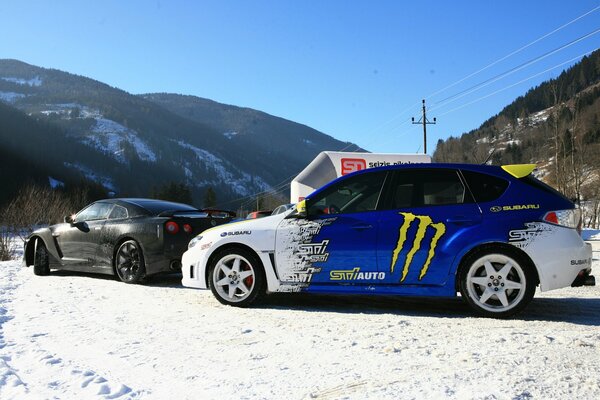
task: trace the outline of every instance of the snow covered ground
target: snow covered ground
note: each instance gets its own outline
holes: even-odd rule
[[[153,278],[144,286],[123,284],[109,277],[57,271],[46,277],[35,277],[31,269],[21,267],[20,261],[0,262],[0,399],[111,399],[115,398],[174,399],[336,399],[340,398],[401,399],[505,399],[600,398],[600,287],[569,288],[537,295],[527,310],[513,320],[475,319],[460,299],[436,300],[396,298],[289,295],[270,296],[260,308],[240,309],[219,305],[210,292],[181,288],[177,274]],[[600,262],[596,259],[594,269],[600,269]]]

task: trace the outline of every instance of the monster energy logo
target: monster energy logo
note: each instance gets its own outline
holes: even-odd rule
[[[402,276],[400,282],[404,281],[409,271],[410,266],[415,255],[420,248],[427,231],[428,226],[434,230],[433,236],[431,239],[430,246],[427,258],[420,271],[419,281],[427,274],[430,263],[435,254],[435,249],[440,238],[444,235],[446,228],[443,223],[433,223],[431,217],[427,216],[415,215],[411,213],[407,213],[399,212],[404,217],[404,221],[399,230],[399,236],[396,247],[393,251],[390,269],[391,273],[393,273],[400,254],[407,240],[408,231],[414,220],[418,221],[418,228],[412,245],[406,257],[402,271]]]

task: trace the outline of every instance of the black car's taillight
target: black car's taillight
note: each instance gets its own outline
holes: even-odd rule
[[[172,221],[168,221],[165,225],[165,228],[168,233],[173,234],[177,234],[179,231],[179,226],[176,222]]]

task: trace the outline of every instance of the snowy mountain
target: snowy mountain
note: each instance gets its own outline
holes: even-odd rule
[[[91,79],[56,70],[37,67],[15,60],[0,60],[0,102],[8,115],[18,115],[7,110],[18,109],[22,114],[17,118],[29,118],[51,128],[62,148],[54,149],[61,157],[52,157],[46,162],[38,160],[45,167],[93,180],[119,195],[146,196],[154,188],[168,182],[183,182],[191,187],[196,199],[201,199],[209,186],[216,190],[219,202],[269,190],[299,171],[320,151],[341,149],[349,145],[308,127],[251,109],[224,105],[195,97],[169,94],[136,96]],[[42,146],[44,133],[30,134],[27,143],[8,139],[15,131],[10,117],[0,121],[1,151],[25,155],[30,149]]]

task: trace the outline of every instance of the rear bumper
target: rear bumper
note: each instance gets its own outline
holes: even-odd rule
[[[550,234],[541,235],[535,238],[527,247],[523,249],[530,257],[536,266],[540,280],[540,287],[541,291],[546,291],[566,287],[570,287],[576,280],[581,271],[590,270],[592,263],[592,249],[590,244],[584,242],[576,230],[557,226],[551,226],[548,231]]]

